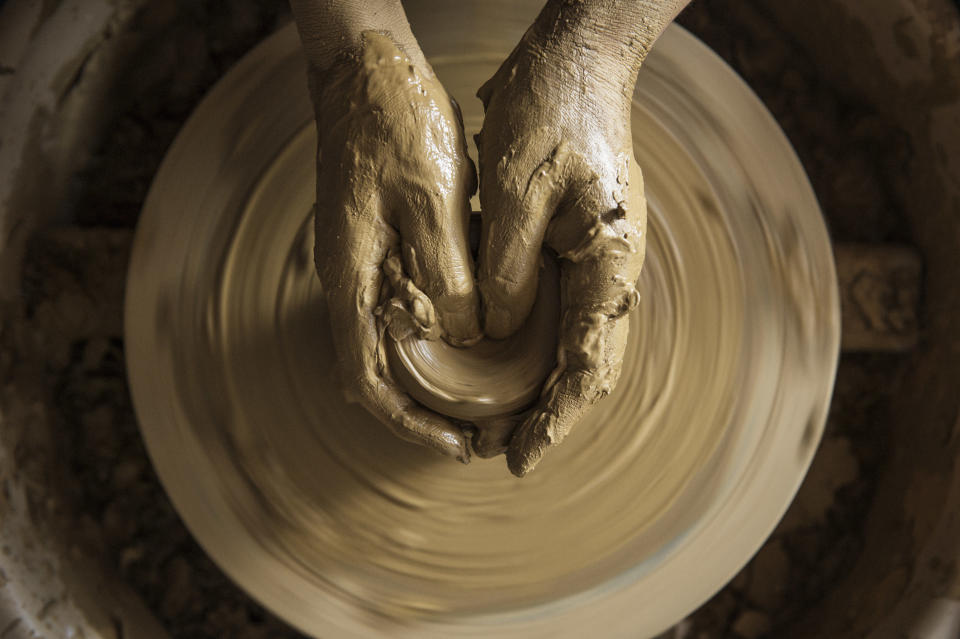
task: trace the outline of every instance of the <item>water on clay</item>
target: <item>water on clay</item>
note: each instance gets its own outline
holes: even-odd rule
[[[401,441],[341,394],[324,304],[312,261],[315,136],[296,34],[290,27],[261,45],[215,88],[182,131],[155,180],[138,232],[128,285],[126,342],[135,404],[152,459],[192,534],[230,575],[283,618],[317,636],[512,636],[580,636],[599,627],[608,635],[640,636],[662,630],[710,596],[746,562],[780,518],[808,466],[822,428],[835,371],[839,326],[835,276],[826,231],[803,171],[776,125],[745,86],[707,49],[677,27],[666,33],[642,71],[633,111],[634,150],[644,172],[649,208],[648,251],[620,384],[527,479],[512,478],[502,457],[462,465]],[[481,128],[482,107],[472,94],[493,72],[522,31],[514,27],[475,50],[430,43],[430,35],[418,33],[440,79],[462,107],[469,140]]]

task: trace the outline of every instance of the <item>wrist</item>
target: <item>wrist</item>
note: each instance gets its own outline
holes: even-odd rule
[[[574,65],[591,76],[591,82],[599,81],[616,87],[627,95],[631,95],[639,69],[656,40],[689,0],[548,0],[528,33],[532,41],[557,63]]]
[[[314,82],[322,83],[325,75],[334,70],[362,57],[365,32],[375,32],[388,36],[414,65],[423,70],[429,68],[414,36],[399,0],[290,0],[301,40]]]
[[[321,129],[327,124],[335,122],[349,103],[342,100],[344,92],[365,91],[360,87],[365,79],[385,66],[400,65],[413,68],[421,78],[430,79],[435,77],[411,33],[408,38],[397,37],[396,31],[364,30],[337,49],[325,60],[326,66],[322,68],[312,61],[308,61],[308,83],[315,110],[318,125]]]

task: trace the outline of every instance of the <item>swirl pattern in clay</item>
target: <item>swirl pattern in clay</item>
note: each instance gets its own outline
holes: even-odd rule
[[[290,27],[267,40],[219,83],[188,122],[156,177],[139,228],[128,282],[127,349],[133,395],[146,442],[165,486],[194,535],[223,569],[281,617],[315,636],[370,637],[582,636],[602,625],[605,636],[644,636],[663,630],[710,596],[748,560],[782,515],[807,469],[822,430],[832,386],[839,341],[839,315],[832,254],[819,209],[799,163],[773,120],[740,80],[692,36],[676,27],[669,29],[642,69],[632,116],[636,156],[644,171],[649,210],[648,253],[638,288],[641,295],[619,386],[523,481],[510,476],[501,457],[461,465],[397,439],[340,392],[322,293],[313,269],[310,210],[314,195],[314,131],[296,34]],[[462,107],[469,140],[480,127],[483,110],[473,94],[519,37],[519,17],[482,44],[464,48],[451,35],[417,31],[440,79]]]

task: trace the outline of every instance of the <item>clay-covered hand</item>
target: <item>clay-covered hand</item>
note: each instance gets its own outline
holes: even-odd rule
[[[469,457],[466,439],[461,428],[440,415],[422,407],[400,389],[388,370],[384,348],[387,333],[399,340],[411,335],[432,339],[443,338],[455,344],[468,344],[480,338],[478,306],[467,236],[471,197],[476,183],[474,167],[467,154],[459,111],[419,52],[403,51],[389,35],[367,30],[360,35],[358,50],[338,58],[326,72],[310,71],[320,144],[318,159],[315,256],[317,269],[326,295],[345,387],[349,394],[404,439],[422,444],[466,462]]]
[[[483,226],[479,260],[479,281],[487,335],[498,339],[510,335],[526,320],[535,296],[543,246],[555,252],[561,264],[561,321],[556,370],[546,382],[538,403],[510,436],[506,455],[510,470],[519,477],[533,469],[548,448],[559,443],[594,403],[612,391],[619,377],[628,334],[628,313],[638,304],[637,281],[645,254],[646,210],[641,172],[634,158],[630,122],[631,99],[638,66],[655,38],[684,2],[662,3],[653,7],[661,12],[661,23],[640,20],[638,15],[625,15],[643,3],[550,1],[516,49],[478,94],[485,106],[484,126],[478,138]],[[647,25],[638,31],[616,34],[603,23]]]

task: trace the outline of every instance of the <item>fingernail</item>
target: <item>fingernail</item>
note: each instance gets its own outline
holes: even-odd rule
[[[464,464],[469,464],[470,460],[470,454],[467,446],[466,439],[462,434],[460,435],[446,431],[440,437],[445,452],[459,461]]]
[[[531,463],[530,460],[529,449],[524,441],[525,437],[518,431],[510,443],[506,455],[507,465],[510,472],[517,477],[524,477],[532,468],[535,462]]]
[[[507,455],[507,463],[509,471],[516,477],[521,478],[525,476],[532,469],[534,464],[530,464],[524,459],[522,455],[512,450],[508,450]]]

